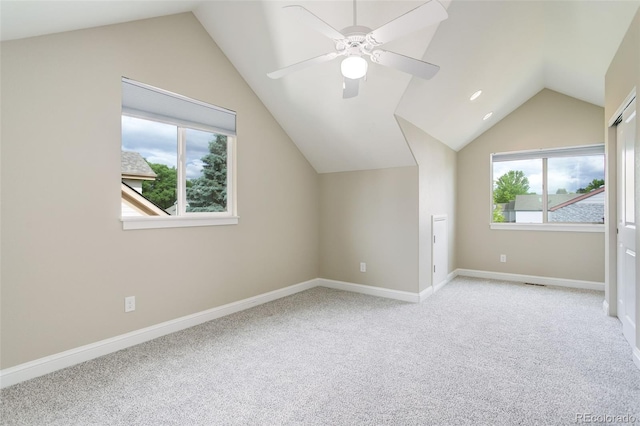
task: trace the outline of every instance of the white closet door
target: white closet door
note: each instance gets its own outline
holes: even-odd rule
[[[617,220],[618,236],[617,241],[618,245],[617,286],[618,298],[617,302],[618,316],[622,323],[624,336],[634,348],[635,347],[636,325],[635,321],[636,315],[636,253],[635,180],[635,172],[634,161],[635,155],[636,103],[635,99],[623,112],[621,121],[617,126],[617,148],[618,192],[617,196],[618,204],[618,216]]]

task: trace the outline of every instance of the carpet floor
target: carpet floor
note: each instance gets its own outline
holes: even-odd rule
[[[391,425],[527,425],[576,424],[591,419],[622,423],[628,418],[640,423],[640,370],[633,364],[630,347],[624,339],[619,321],[602,313],[603,293],[458,277],[420,305],[323,288],[316,288],[228,316],[1,390],[1,424],[10,425]]]

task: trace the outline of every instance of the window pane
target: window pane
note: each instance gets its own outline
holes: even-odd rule
[[[548,201],[549,207],[548,222],[577,223],[604,223],[604,204],[605,200],[604,183],[604,156],[600,155],[588,156],[551,158],[547,159]]]
[[[126,116],[122,116],[122,216],[158,216],[176,214],[177,172],[177,126]]]
[[[193,129],[186,129],[186,195],[187,201],[186,212],[220,212],[227,211],[227,136]]]
[[[528,160],[493,162],[493,177],[494,181],[493,188],[493,222],[530,223],[542,223],[543,219],[542,212],[542,159],[532,159]]]

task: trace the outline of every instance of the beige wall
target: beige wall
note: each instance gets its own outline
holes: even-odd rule
[[[1,369],[317,277],[319,253],[318,176],[191,13],[142,21],[3,43],[1,57],[2,120],[1,297],[2,340]],[[237,111],[238,119],[238,196],[239,226],[123,231],[120,220],[120,131],[121,75]],[[136,295],[136,312],[124,314],[124,296]]]
[[[320,175],[320,277],[329,279],[417,293],[418,288],[418,173],[417,166],[385,169],[325,174]],[[360,262],[367,262],[367,272],[359,273]]]
[[[490,198],[490,153],[601,143],[604,141],[603,123],[603,108],[545,89],[540,92],[524,104],[458,152],[457,203],[457,264],[458,268],[600,282],[604,282],[604,233],[595,233],[490,230],[489,226]],[[499,263],[500,254],[507,254],[507,263]]]
[[[637,95],[640,90],[640,10],[638,10],[606,73],[605,80],[605,99],[604,126],[608,129],[608,123],[635,87]],[[609,215],[610,219],[609,233],[607,241],[607,284],[605,288],[605,299],[609,305],[609,313],[616,316],[616,296],[616,201],[615,194],[609,194]],[[636,159],[635,163],[636,195],[636,217],[640,217],[640,120],[636,120],[636,136],[635,149]],[[607,132],[607,149],[610,154],[608,176],[609,180],[614,180],[616,175],[615,162],[616,153],[615,134],[615,128],[609,128]],[[640,280],[636,279],[636,324],[640,324]],[[636,327],[636,344],[640,351],[640,327]],[[636,277],[640,277],[640,262],[636,262]],[[640,233],[636,232],[636,247],[640,247]],[[639,104],[636,97],[636,110]]]
[[[432,215],[447,215],[448,235],[448,274],[456,269],[455,249],[456,193],[456,152],[403,118],[396,117],[400,126],[418,165],[419,173],[419,291],[423,291],[428,287],[436,283],[432,283]]]

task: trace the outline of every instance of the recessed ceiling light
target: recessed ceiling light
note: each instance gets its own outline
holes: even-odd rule
[[[470,100],[470,101],[474,101],[476,99],[482,94],[482,90],[479,90],[477,91],[471,95]]]
[[[487,120],[488,119],[492,116],[493,112],[490,112],[486,114],[483,118],[483,120]]]

